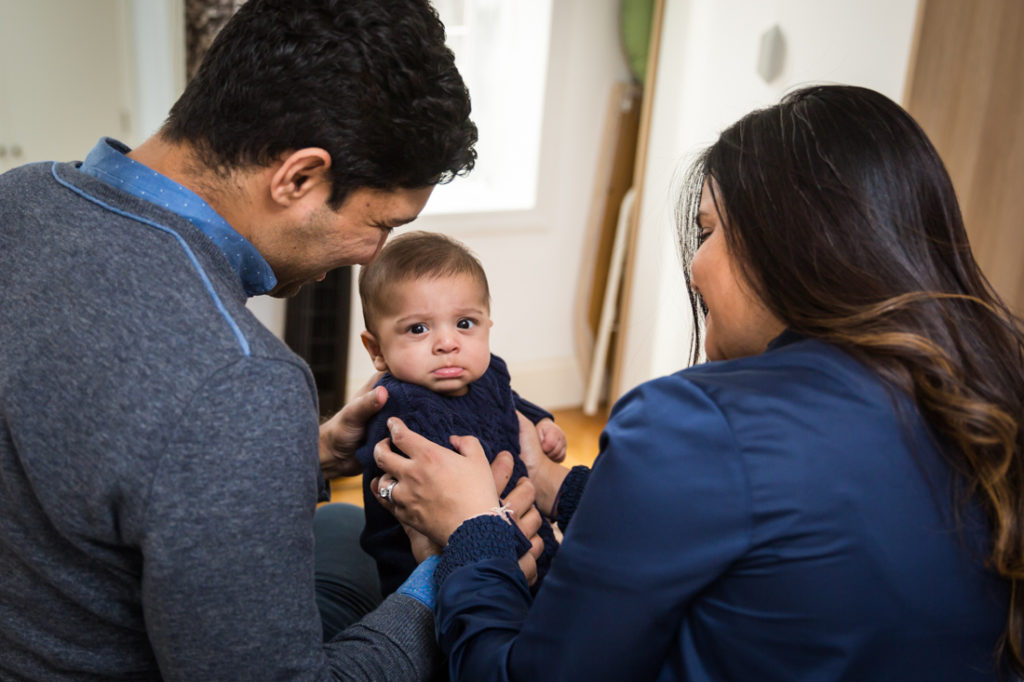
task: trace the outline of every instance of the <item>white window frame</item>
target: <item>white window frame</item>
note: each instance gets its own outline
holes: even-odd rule
[[[522,228],[524,219],[537,212],[541,203],[542,136],[549,65],[552,16],[552,0],[432,0],[446,28],[449,44],[456,57],[456,63],[469,89],[473,104],[472,118],[479,128],[478,157],[474,171],[447,184],[438,186],[423,213],[423,218],[443,217],[449,227],[470,226],[475,215],[487,214],[489,227],[500,228],[513,222]]]

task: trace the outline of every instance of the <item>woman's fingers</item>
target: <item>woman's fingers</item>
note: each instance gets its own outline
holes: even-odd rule
[[[511,492],[504,498],[503,503],[504,506],[512,509],[517,519],[531,510],[534,509],[535,495],[533,484],[528,478],[524,477],[519,479]]]
[[[512,455],[507,451],[501,451],[495,458],[491,465],[491,469],[494,479],[494,484],[496,492],[501,495],[511,478],[514,468],[514,461]]]
[[[377,496],[379,503],[394,514],[394,509],[397,505],[394,499],[394,494],[398,486],[395,478],[388,473],[373,479],[370,484],[370,490]]]
[[[537,578],[537,569],[536,562],[543,552],[544,547],[543,540],[538,533],[542,523],[542,518],[534,503],[534,493],[532,483],[526,478],[521,478],[515,487],[503,501],[503,506],[512,510],[511,516],[521,532],[531,543],[531,549],[521,556],[518,563],[527,579],[528,584],[533,585]]]
[[[533,586],[536,582],[538,575],[536,557],[530,552],[526,552],[518,561],[519,566],[525,577],[529,586]]]
[[[453,436],[449,437],[452,445],[458,452],[467,458],[479,461],[487,462],[486,455],[477,438],[470,436]]]
[[[381,470],[397,479],[401,478],[404,470],[408,469],[409,460],[401,455],[393,451],[389,439],[383,439],[374,446],[373,455],[374,461]]]
[[[493,489],[495,476],[479,442],[473,437],[452,437],[452,449],[443,447],[410,430],[400,419],[393,418],[388,421],[392,441],[383,440],[374,447],[374,461],[384,473],[377,482],[375,490],[385,506],[402,522],[422,532],[435,543],[443,546],[451,533],[465,520],[476,515],[486,513],[498,506],[498,493]]]
[[[532,586],[536,581],[538,576],[537,561],[543,552],[544,548],[543,540],[539,535],[535,535],[531,541],[531,548],[519,558],[518,562],[519,566],[527,580],[528,585]]]
[[[531,548],[527,554],[533,557],[535,560],[539,559],[544,550],[544,543],[542,538],[538,535],[533,538],[531,542]]]
[[[535,507],[531,507],[526,513],[516,517],[515,521],[520,530],[528,539],[532,540],[539,537],[538,533],[542,523],[542,517]]]
[[[519,429],[520,457],[531,475],[543,462],[547,457],[544,452],[536,426],[520,413],[518,412]]]

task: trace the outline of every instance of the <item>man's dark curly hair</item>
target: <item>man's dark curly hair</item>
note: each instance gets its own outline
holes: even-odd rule
[[[445,41],[444,28],[428,0],[249,0],[215,38],[198,71],[172,109],[161,134],[170,142],[188,143],[196,150],[202,163],[220,172],[270,164],[284,152],[318,146],[331,154],[333,186],[330,203],[336,209],[352,190],[364,187],[378,189],[416,188],[446,182],[473,169],[477,128],[470,119],[470,97]]]

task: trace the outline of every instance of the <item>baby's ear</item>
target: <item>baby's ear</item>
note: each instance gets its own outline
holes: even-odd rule
[[[380,345],[372,333],[364,330],[361,334],[360,337],[365,348],[370,356],[376,370],[381,371],[389,371],[386,362],[381,352]]]

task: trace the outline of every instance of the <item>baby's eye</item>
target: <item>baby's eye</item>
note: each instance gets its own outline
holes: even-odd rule
[[[411,325],[407,328],[407,332],[411,334],[417,335],[422,334],[427,332],[427,328],[424,324],[420,323],[416,323]]]
[[[462,329],[470,329],[476,325],[476,321],[472,319],[468,318],[460,318],[457,323],[457,328]]]
[[[701,228],[697,239],[698,245],[702,245],[710,236],[713,230],[707,228]]]

